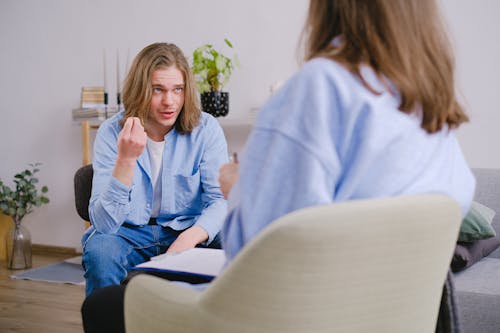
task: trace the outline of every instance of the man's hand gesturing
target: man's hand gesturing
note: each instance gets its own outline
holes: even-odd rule
[[[126,121],[118,137],[118,159],[133,159],[135,163],[135,161],[140,155],[144,149],[146,144],[147,139],[147,135],[141,123],[139,118],[135,117],[129,117]]]
[[[139,118],[135,117],[129,117],[125,122],[123,128],[119,134],[117,142],[118,150],[118,154],[113,174],[119,181],[128,186],[131,186],[136,160],[142,153],[146,145],[147,139],[147,135],[143,127]]]

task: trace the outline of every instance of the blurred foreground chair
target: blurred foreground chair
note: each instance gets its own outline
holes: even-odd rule
[[[89,203],[91,195],[93,174],[93,168],[92,163],[81,167],[77,170],[74,176],[75,205],[78,215],[84,220],[88,222],[90,221],[89,216]]]
[[[450,264],[461,220],[460,209],[454,201],[442,195],[420,195],[414,196],[355,201],[308,208],[288,214],[274,222],[240,252],[227,268],[206,290],[201,292],[152,276],[141,275],[131,280],[125,292],[125,320],[127,333],[150,332],[302,332],[434,332],[444,283]]]

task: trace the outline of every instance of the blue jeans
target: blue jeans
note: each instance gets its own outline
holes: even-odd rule
[[[168,248],[182,231],[177,231],[170,228],[157,225],[143,225],[139,226],[129,225],[124,225],[119,228],[116,234],[105,234],[97,232],[91,234],[88,238],[83,240],[83,248],[82,263],[85,271],[86,287],[86,297],[96,289],[112,285],[118,285],[125,278],[132,267],[143,262],[148,261],[151,257],[165,253]],[[212,247],[221,247],[217,237],[209,246]]]

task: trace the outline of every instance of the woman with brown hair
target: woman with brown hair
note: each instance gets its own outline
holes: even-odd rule
[[[228,196],[229,214],[222,231],[223,247],[230,261],[247,242],[274,220],[290,212],[309,206],[350,200],[434,192],[448,195],[459,203],[465,216],[473,197],[475,181],[461,151],[453,130],[468,119],[455,97],[453,59],[435,0],[311,0],[303,37],[306,63],[262,108],[238,165],[228,164],[222,167],[219,180],[224,194]],[[239,179],[233,187],[238,171]]]

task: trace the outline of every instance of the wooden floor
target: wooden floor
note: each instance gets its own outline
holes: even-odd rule
[[[80,308],[84,298],[84,287],[74,285],[10,279],[10,274],[22,272],[18,270],[12,271],[7,269],[5,261],[0,261],[0,332],[5,333],[64,333],[83,332],[80,312]],[[39,255],[33,254],[33,268],[68,259],[68,255]]]

